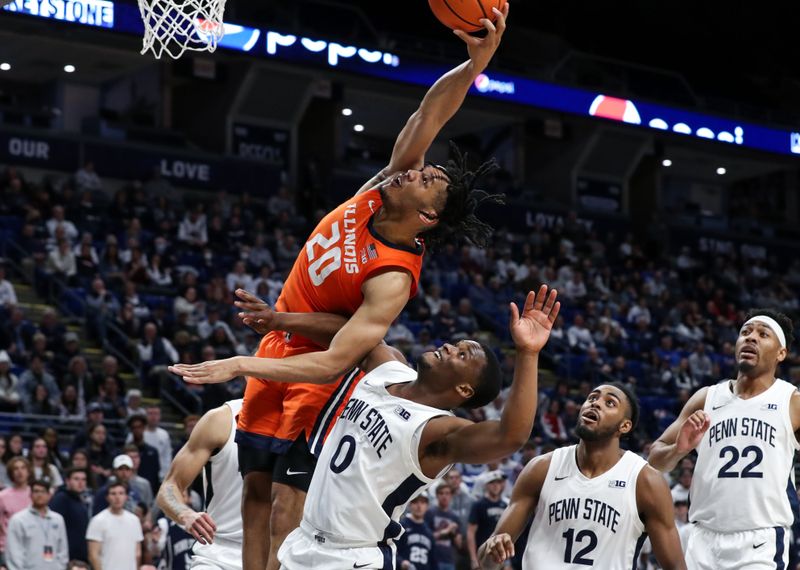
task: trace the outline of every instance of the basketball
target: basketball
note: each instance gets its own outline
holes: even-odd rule
[[[493,23],[497,17],[491,9],[495,7],[502,10],[507,0],[428,0],[430,8],[438,20],[451,29],[459,29],[469,32],[475,32],[483,29],[483,25],[478,21],[482,18],[489,18]]]

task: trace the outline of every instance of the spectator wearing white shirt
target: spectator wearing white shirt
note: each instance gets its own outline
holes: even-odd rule
[[[165,478],[172,460],[172,444],[168,432],[159,426],[161,419],[161,413],[160,408],[156,405],[149,405],[146,409],[147,424],[144,433],[144,442],[158,450],[160,468],[159,473],[160,480]],[[128,435],[127,442],[132,441],[132,436]]]
[[[584,318],[581,314],[577,314],[574,319],[573,325],[568,328],[567,332],[567,336],[570,347],[574,350],[585,351],[589,348],[595,346],[591,331],[586,327]]]
[[[205,247],[208,241],[207,226],[206,216],[202,211],[202,205],[198,205],[185,215],[179,226],[178,236],[178,240],[186,244],[197,248],[201,248]]]
[[[687,468],[681,468],[678,478],[678,482],[672,487],[671,494],[674,502],[682,501],[688,503],[693,473],[691,469]]]
[[[49,253],[47,261],[47,269],[52,273],[69,279],[75,276],[77,272],[77,267],[75,255],[71,249],[69,240],[62,238],[58,242],[58,247]]]
[[[220,320],[219,309],[213,306],[208,311],[206,320],[200,322],[197,326],[198,335],[205,341],[209,339],[216,328],[222,328],[225,332],[225,334],[231,343],[236,344],[236,339],[229,325],[225,322]]]
[[[62,516],[48,508],[51,492],[47,482],[36,480],[30,486],[31,506],[14,514],[9,520],[6,547],[6,565],[9,570],[63,570],[69,560],[68,543],[65,523]]]
[[[95,170],[93,161],[87,161],[75,174],[75,184],[78,192],[98,190],[102,190],[102,182]]]
[[[6,278],[5,268],[0,262],[0,312],[4,310],[8,310],[17,304],[17,296],[13,285]]]
[[[80,256],[82,253],[83,247],[86,246],[88,254],[95,265],[99,265],[99,257],[93,243],[93,238],[92,234],[88,232],[84,232],[81,236],[81,240],[73,248],[73,252],[76,256]]]
[[[163,267],[162,266],[162,256],[156,253],[150,257],[150,261],[147,267],[147,274],[151,284],[160,287],[168,287],[172,285],[172,277],[169,270]]]
[[[284,283],[280,278],[280,274],[274,272],[274,268],[266,266],[261,266],[259,274],[254,280],[253,286],[256,295],[264,300],[269,304],[274,304],[280,294],[283,287]]]
[[[423,298],[429,309],[431,316],[437,315],[440,311],[442,302],[447,301],[440,296],[442,291],[440,285],[432,284]]]
[[[651,314],[647,306],[644,298],[639,298],[634,306],[631,307],[626,317],[627,323],[634,324],[638,322],[643,318],[649,327],[652,319]]]
[[[246,270],[245,262],[242,259],[235,262],[232,272],[229,272],[226,278],[226,284],[229,291],[233,292],[237,289],[241,288],[250,291],[254,290],[254,282],[253,278]]]
[[[565,282],[563,292],[568,299],[577,300],[583,299],[587,294],[587,290],[584,281],[582,272],[578,271],[574,271],[571,278]]]
[[[142,555],[141,544],[144,538],[140,521],[138,517],[124,509],[127,498],[127,490],[125,485],[121,483],[113,483],[108,486],[106,496],[109,506],[91,519],[86,534],[88,545],[89,557],[93,570],[138,570]]]
[[[247,259],[251,266],[256,267],[268,266],[272,269],[276,268],[274,258],[271,252],[265,245],[266,239],[264,233],[258,233],[255,237],[253,246],[248,251]]]
[[[402,323],[398,316],[392,323],[388,329],[385,338],[387,344],[392,345],[398,345],[403,351],[415,342],[415,337],[412,332],[406,325]]]
[[[20,404],[19,379],[10,369],[11,365],[11,360],[6,350],[0,350],[0,411],[7,412],[16,412],[19,408]]]
[[[204,303],[198,299],[197,291],[195,287],[189,286],[181,296],[176,297],[173,307],[176,320],[180,320],[181,316],[185,314],[185,324],[190,327],[194,328],[203,318],[205,311]]]
[[[60,226],[64,232],[63,236],[67,238],[70,243],[76,241],[80,234],[75,225],[70,221],[65,219],[64,207],[57,205],[52,208],[51,217],[46,223],[46,228],[51,239],[57,239],[56,231]]]
[[[146,387],[152,394],[158,395],[162,381],[168,375],[167,366],[175,364],[179,361],[178,352],[169,340],[159,335],[156,323],[148,322],[144,327],[143,336],[137,345],[137,351],[142,368],[143,379]]]
[[[698,342],[695,350],[688,358],[690,370],[693,376],[703,385],[710,380],[713,374],[713,362],[706,352],[706,347],[704,343]]]
[[[515,278],[520,272],[521,266],[511,258],[511,254],[512,252],[510,246],[503,249],[501,257],[496,263],[496,273],[504,283],[509,279],[511,273]]]

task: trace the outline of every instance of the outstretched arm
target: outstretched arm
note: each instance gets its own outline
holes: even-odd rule
[[[498,47],[506,27],[509,6],[507,2],[502,12],[493,7],[497,19],[494,24],[488,19],[481,20],[488,33],[482,38],[472,36],[460,30],[454,31],[459,38],[466,43],[470,59],[440,77],[428,91],[424,97],[419,107],[410,117],[398,136],[394,146],[389,165],[362,186],[358,193],[373,189],[390,174],[395,172],[422,168],[425,154],[444,125],[448,122],[461,106],[473,82],[485,70]]]
[[[183,377],[185,381],[199,384],[223,382],[235,377],[243,375],[265,378],[278,382],[330,383],[361,361],[370,350],[382,341],[391,323],[400,313],[408,299],[412,278],[406,271],[390,271],[368,279],[362,287],[364,299],[360,307],[335,336],[327,350],[278,359],[239,356],[228,359],[211,361],[193,365],[181,364],[169,367],[170,371]]]
[[[698,446],[703,436],[710,425],[710,417],[703,410],[708,389],[703,387],[695,393],[687,402],[678,417],[651,446],[648,462],[657,470],[665,472],[672,471],[680,460]]]
[[[172,462],[168,474],[158,490],[157,504],[168,517],[181,526],[203,545],[213,542],[216,525],[208,513],[197,513],[183,501],[184,493],[199,474],[209,459],[214,449],[221,448],[227,441],[231,427],[231,410],[226,404],[205,414],[196,425],[187,442],[179,451]]]
[[[516,556],[514,544],[535,512],[539,498],[550,464],[552,452],[531,460],[520,474],[514,486],[510,503],[508,507],[501,516],[492,535],[480,548],[478,552],[478,557],[483,569],[488,570],[497,570],[503,562]]]
[[[668,486],[662,475],[650,466],[645,466],[640,472],[637,479],[636,497],[641,516],[645,524],[645,529],[651,540],[653,550],[660,565],[666,570],[685,570],[686,566],[677,529],[675,523],[672,497]]]
[[[423,431],[420,446],[421,453],[420,462],[424,473],[434,476],[450,463],[484,463],[502,458],[516,451],[528,440],[534,423],[538,394],[538,355],[548,340],[551,329],[560,309],[556,290],[548,291],[547,285],[542,285],[537,293],[529,292],[521,316],[515,304],[511,302],[510,330],[516,347],[515,370],[513,382],[500,420],[474,423],[464,419],[452,417],[441,417],[430,420]]]
[[[236,301],[234,305],[248,312],[240,312],[239,316],[244,323],[260,334],[264,335],[273,330],[288,332],[304,336],[319,345],[326,348],[330,346],[332,340],[339,331],[348,321],[344,316],[328,313],[290,313],[273,311],[266,303],[243,289],[238,289],[235,294],[243,301]],[[394,360],[404,363],[408,363],[402,352],[382,342],[373,348],[359,365],[361,369],[367,372],[386,362]]]

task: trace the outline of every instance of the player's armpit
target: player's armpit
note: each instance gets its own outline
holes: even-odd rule
[[[660,473],[648,465],[643,468],[637,478],[636,498],[639,512],[651,541],[654,553],[661,567],[667,570],[685,570],[686,566],[680,542],[680,538],[675,523],[673,501],[668,485]]]
[[[484,421],[476,423],[462,418],[444,416],[432,419],[425,425],[420,442],[420,461],[423,471],[427,476],[436,477],[441,470],[453,463],[485,463],[501,459],[515,452],[524,444],[515,437],[511,437],[501,429],[501,421]]]

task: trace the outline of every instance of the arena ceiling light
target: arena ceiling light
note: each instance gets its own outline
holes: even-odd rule
[[[351,116],[353,113],[352,109],[348,108],[344,108],[341,110],[341,114],[344,116]]]
[[[11,69],[11,65],[10,64],[6,62],[2,62],[1,64],[0,62],[0,71],[8,71]]]
[[[75,66],[71,64],[68,64],[64,66],[64,72],[68,73],[72,73],[76,71],[76,67]]]
[[[361,124],[357,124],[353,126],[353,130],[357,132],[363,132],[364,130],[364,126]]]
[[[716,170],[716,173],[721,176],[721,175],[725,175],[727,171],[726,168],[722,167],[718,167]]]
[[[669,159],[664,159],[662,162],[662,166],[667,167],[668,167],[672,166],[673,162]]]

